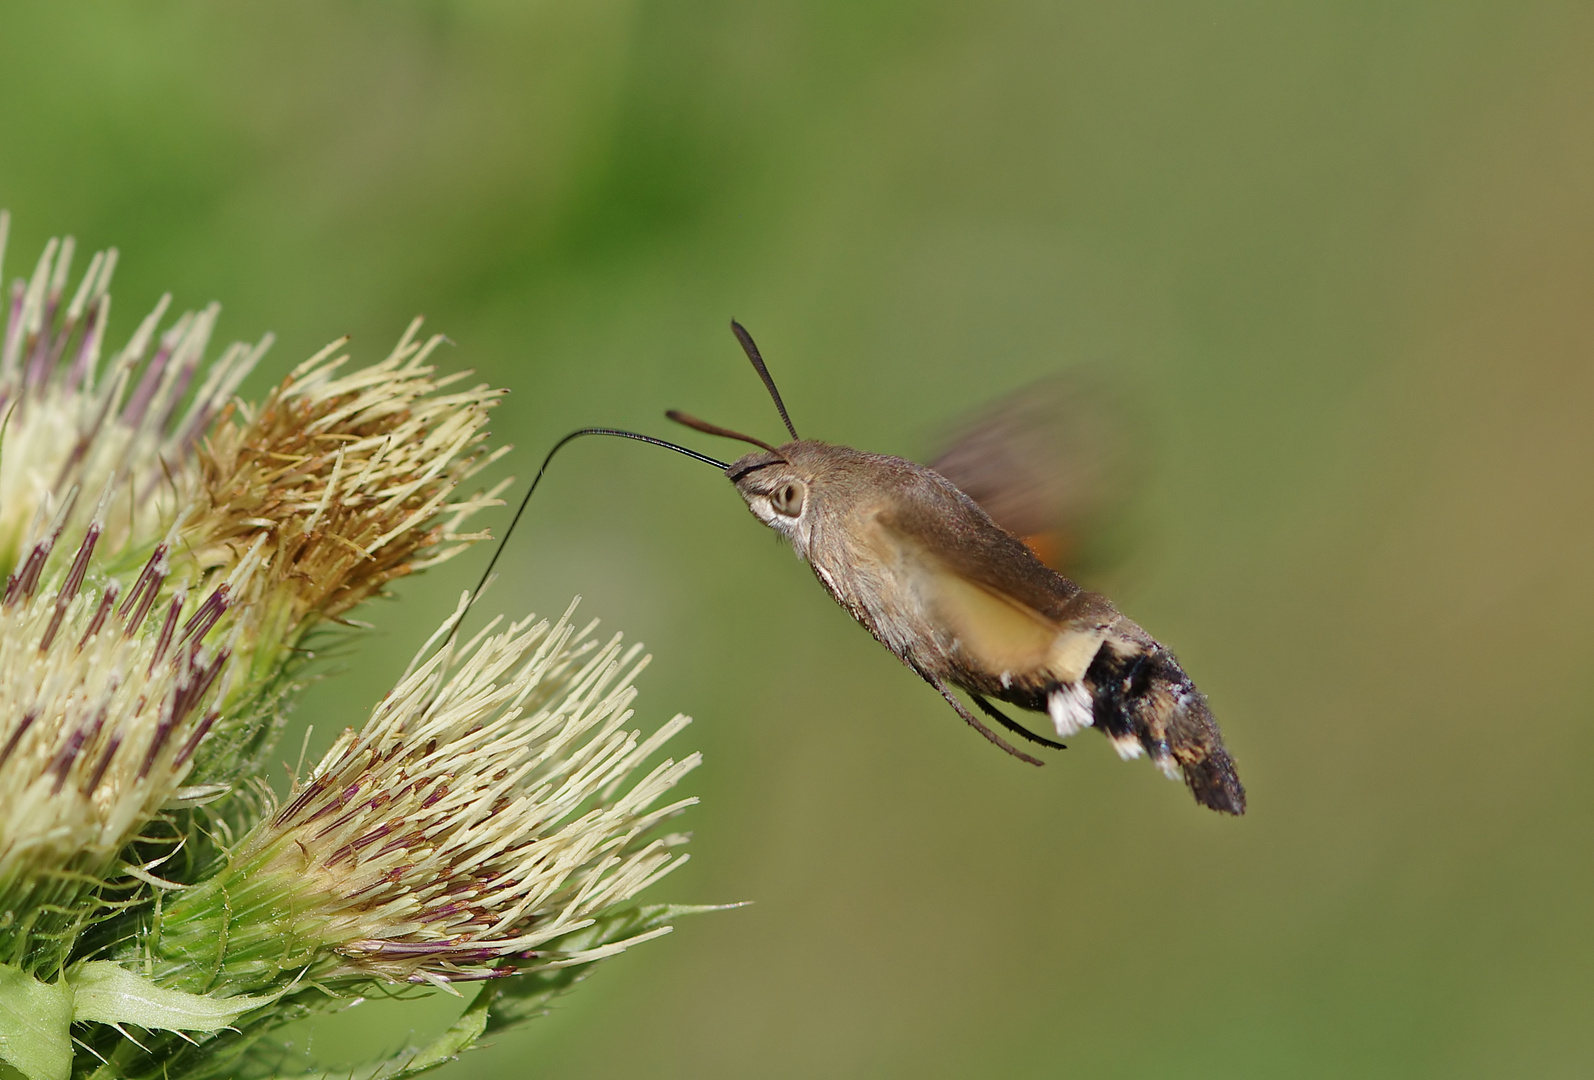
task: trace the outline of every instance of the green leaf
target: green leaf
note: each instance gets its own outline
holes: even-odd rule
[[[69,1029],[73,1016],[73,989],[63,981],[51,985],[41,982],[14,965],[0,965],[0,1060],[29,1080],[65,1080],[69,1077],[73,1052]]]
[[[275,996],[237,996],[222,998],[165,988],[110,961],[91,961],[76,965],[67,972],[66,980],[75,992],[75,1003],[71,1012],[71,1020],[119,1024],[134,1024],[150,1030],[190,1031],[214,1031],[230,1027],[245,1013],[274,1002]]]
[[[294,1080],[396,1080],[417,1075],[457,1059],[465,1051],[471,1048],[485,1031],[490,1007],[494,997],[491,985],[484,988],[456,1022],[438,1038],[418,1049],[406,1049],[385,1062],[356,1069],[294,1074]]]
[[[414,1054],[410,1061],[397,1071],[378,1071],[370,1080],[383,1080],[414,1075],[453,1060],[475,1043],[485,1031],[492,997],[491,987],[486,987],[451,1027],[440,1037]]]

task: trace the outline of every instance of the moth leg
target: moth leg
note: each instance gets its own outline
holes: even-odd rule
[[[1018,736],[1034,743],[1054,749],[1066,749],[1066,745],[1040,736],[1012,719],[996,708],[981,696],[971,692],[970,697],[984,713]]]
[[[955,696],[945,682],[939,678],[920,672],[921,677],[941,693],[943,697],[967,723],[991,742],[1013,756],[1032,765],[1041,766],[1044,762],[1017,749],[990,729],[969,711],[965,705]]]

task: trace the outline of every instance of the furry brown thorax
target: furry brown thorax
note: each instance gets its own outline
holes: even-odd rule
[[[990,706],[986,697],[1049,715],[1059,737],[1093,725],[1102,731],[1125,760],[1145,753],[1170,777],[1182,776],[1199,803],[1233,815],[1245,812],[1245,794],[1206,702],[1171,653],[1099,594],[1087,591],[1042,563],[1022,541],[1001,529],[980,506],[937,472],[904,459],[799,438],[769,451],[751,452],[725,470],[757,519],[788,538],[833,598],[876,638],[943,695],[966,721],[1013,755],[1040,764],[989,730],[950,690],[961,687],[994,720],[1032,742],[1058,746],[1029,732]]]

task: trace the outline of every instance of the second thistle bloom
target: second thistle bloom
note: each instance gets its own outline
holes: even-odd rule
[[[590,948],[563,943],[687,859],[673,851],[686,837],[651,832],[697,800],[663,801],[676,783],[699,763],[699,755],[659,762],[632,779],[687,720],[679,715],[648,737],[629,727],[634,678],[646,661],[614,639],[601,647],[581,643],[568,621],[513,624],[461,648],[450,642],[421,657],[360,731],[348,730],[283,805],[238,843],[214,877],[169,902],[141,957],[162,984],[195,992],[260,993],[306,978],[324,987],[370,983],[471,981],[588,962],[663,930]],[[438,634],[452,633],[464,608]]]

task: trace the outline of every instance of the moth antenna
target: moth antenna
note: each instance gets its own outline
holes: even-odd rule
[[[625,438],[665,448],[714,466],[722,472],[729,468],[728,464],[680,445],[650,436],[624,430],[603,428],[584,428],[571,432],[559,440],[547,454],[490,560],[467,605],[456,624],[456,632],[485,586],[510,537],[515,529],[554,456],[567,444],[579,437],[597,435]]]
[[[678,410],[668,410],[665,415],[668,419],[706,434],[729,438],[749,443],[776,455],[782,462],[786,461],[777,448],[762,440],[697,418]]]
[[[748,358],[763,381],[787,429],[794,440],[801,439],[792,423],[777,387],[750,333],[733,318],[730,325]]]

